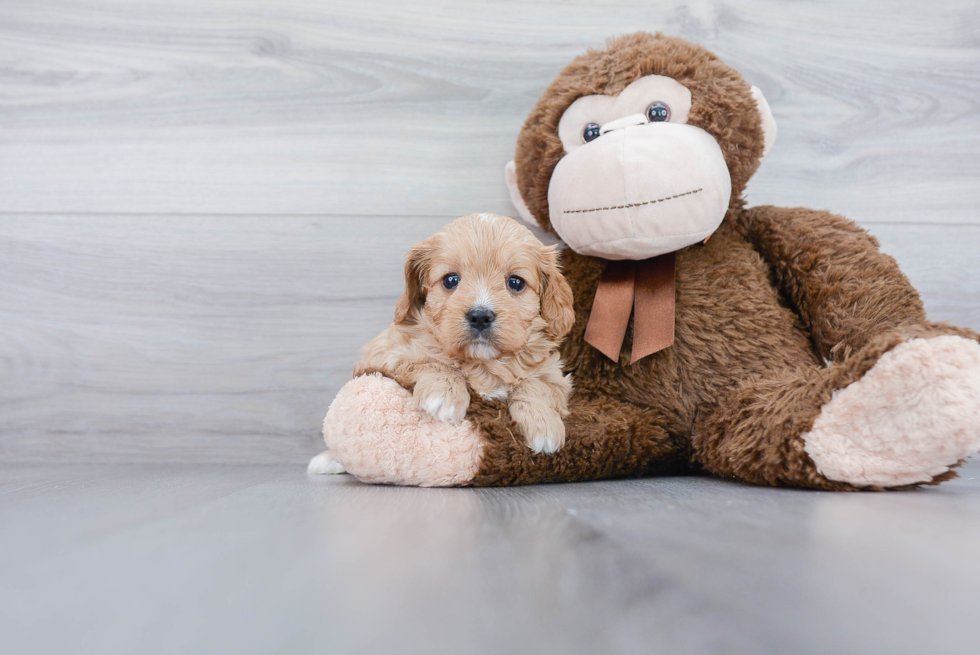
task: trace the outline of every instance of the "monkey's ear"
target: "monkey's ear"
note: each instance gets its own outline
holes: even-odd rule
[[[396,304],[394,324],[414,323],[425,302],[425,281],[428,271],[431,256],[435,248],[434,237],[430,238],[413,246],[407,257],[404,270],[405,282],[405,289]]]
[[[505,167],[505,179],[509,192],[512,203],[516,208],[521,219],[525,222],[536,227],[541,227],[538,222],[531,213],[522,197],[517,183],[516,166],[515,161],[511,160]]]
[[[560,272],[556,245],[542,248],[541,272],[542,276],[541,309],[541,315],[548,324],[546,331],[553,340],[560,341],[571,331],[575,320],[573,293],[568,283]]]
[[[753,97],[756,101],[762,122],[762,127],[764,134],[764,145],[763,158],[767,155],[771,149],[776,138],[777,130],[776,123],[769,105],[762,92],[758,87],[752,86],[751,91]]]

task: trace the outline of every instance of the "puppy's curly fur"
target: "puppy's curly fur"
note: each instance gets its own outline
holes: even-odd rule
[[[564,375],[558,349],[575,319],[571,289],[560,272],[555,247],[545,247],[529,230],[512,219],[491,214],[476,214],[459,218],[428,239],[411,248],[405,267],[406,288],[396,307],[394,323],[363,348],[364,359],[355,366],[355,376],[378,369],[412,391],[421,408],[438,419],[453,422],[462,421],[470,402],[470,390],[487,399],[507,399],[509,412],[533,452],[554,453],[564,444],[568,399],[571,392],[571,377]],[[484,316],[476,322],[474,311]]]

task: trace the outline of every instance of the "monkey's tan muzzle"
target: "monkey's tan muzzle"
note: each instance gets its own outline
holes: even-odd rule
[[[563,157],[554,170],[549,189],[550,221],[558,234],[575,252],[615,260],[641,260],[672,252],[706,239],[718,228],[727,211],[731,195],[731,180],[723,154],[713,137],[700,128],[685,124],[651,123],[617,127]]]

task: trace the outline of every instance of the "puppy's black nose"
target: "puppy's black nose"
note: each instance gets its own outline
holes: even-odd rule
[[[466,316],[469,325],[474,329],[479,332],[485,331],[491,326],[495,319],[495,313],[484,307],[477,307],[470,310]]]

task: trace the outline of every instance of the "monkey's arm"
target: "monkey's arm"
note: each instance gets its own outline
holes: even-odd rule
[[[739,225],[757,251],[771,267],[775,282],[807,326],[820,355],[831,361],[839,362],[862,347],[875,336],[894,329],[902,329],[926,323],[926,317],[919,295],[891,256],[881,253],[876,239],[851,221],[828,212],[802,208],[782,208],[763,206],[745,210],[738,218]]]
[[[503,401],[489,401],[473,396],[464,423],[439,422],[421,410],[409,392],[393,380],[377,373],[354,378],[340,390],[324,421],[324,436],[331,454],[350,473],[364,482],[424,486],[495,486],[602,479],[684,469],[690,456],[688,441],[668,434],[654,412],[606,397],[572,397],[565,422],[567,443],[555,455],[535,454],[527,446]]]
[[[689,456],[687,439],[676,439],[665,430],[656,413],[606,396],[573,396],[569,405],[569,412],[564,421],[566,436],[565,445],[554,454],[535,454],[524,444],[517,426],[507,415],[502,403],[473,399],[467,417],[479,430],[482,442],[482,463],[471,483],[475,486],[493,486],[593,480],[685,470]]]

